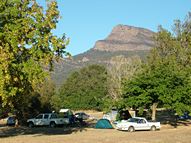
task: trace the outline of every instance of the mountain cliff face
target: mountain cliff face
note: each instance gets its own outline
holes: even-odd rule
[[[131,26],[123,25],[116,25],[118,26],[114,27],[111,33],[106,39],[97,41],[93,49],[95,50],[104,51],[129,51],[146,50],[150,50],[150,48],[154,46],[154,41],[153,43],[152,37],[154,36],[154,32],[151,31],[143,28],[139,28]]]
[[[154,42],[152,38],[153,37],[155,33],[147,29],[130,26],[124,25],[117,25],[117,26],[113,28],[112,32],[104,40],[100,40],[96,42],[94,47],[86,52],[83,53],[75,56],[72,59],[62,60],[58,63],[55,63],[55,69],[52,75],[52,77],[58,87],[62,84],[63,80],[65,80],[71,72],[76,70],[87,65],[94,64],[102,64],[107,65],[112,57],[122,55],[126,57],[136,56],[135,55],[139,56],[143,59],[145,59],[149,51],[153,46],[154,48]]]

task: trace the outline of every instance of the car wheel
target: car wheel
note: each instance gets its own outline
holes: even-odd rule
[[[57,127],[56,126],[55,122],[51,122],[50,125],[51,128]]]
[[[29,128],[33,128],[34,127],[34,123],[33,122],[29,122],[28,126]]]
[[[151,129],[151,131],[156,131],[156,126],[152,126]]]
[[[134,132],[135,130],[133,126],[130,126],[128,129],[129,132]]]

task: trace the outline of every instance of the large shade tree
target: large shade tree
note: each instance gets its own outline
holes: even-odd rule
[[[164,63],[163,61],[163,64],[157,65],[157,68],[151,70],[148,66],[144,71],[144,72],[136,76],[133,80],[124,82],[123,104],[127,107],[135,109],[140,109],[138,110],[143,111],[143,109],[151,109],[152,111],[152,120],[156,120],[156,109],[158,106],[168,108],[166,109],[171,109],[175,110],[178,114],[182,114],[185,111],[190,111],[191,97],[190,91],[191,89],[191,80],[187,77],[191,75],[186,72],[188,71],[182,71],[181,67],[178,66],[168,62]]]
[[[48,74],[48,70],[52,69],[53,60],[66,54],[65,48],[68,43],[68,39],[66,39],[64,35],[60,38],[52,34],[52,30],[56,28],[56,24],[60,18],[58,9],[57,2],[54,0],[47,1],[47,9],[45,10],[34,0],[2,0],[0,3],[0,97],[1,105],[5,107],[11,107],[18,111],[22,114],[23,110],[26,110],[22,107],[28,106],[27,100],[31,93],[39,89],[40,85],[44,80]]]
[[[124,92],[123,96],[125,100],[122,105],[135,108],[148,108],[152,107],[152,119],[155,120],[156,110],[157,106],[160,105],[165,107],[169,109],[173,109],[175,111],[179,114],[183,114],[183,112],[187,111],[191,111],[191,93],[190,95],[191,83],[191,67],[190,69],[191,63],[191,15],[190,13],[184,22],[180,22],[179,20],[175,21],[174,29],[173,33],[166,30],[159,26],[159,31],[156,35],[155,39],[156,47],[152,49],[147,62],[145,68],[142,73],[137,76],[130,82],[124,81]]]
[[[102,110],[103,106],[103,103],[106,98],[107,94],[107,71],[105,67],[104,66],[96,65],[92,65],[85,67],[71,74],[63,84],[60,89],[60,91],[58,95],[53,97],[53,101],[55,101],[53,104],[56,109],[58,109],[58,107],[62,108],[83,109],[89,109]]]

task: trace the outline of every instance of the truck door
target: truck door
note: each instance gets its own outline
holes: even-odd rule
[[[39,114],[35,119],[35,120],[34,124],[38,126],[44,125],[43,124],[43,114]]]
[[[49,124],[50,118],[50,114],[44,114],[43,123],[43,125],[49,125],[50,123]]]
[[[148,130],[149,129],[149,125],[148,124],[144,119],[140,119],[137,123],[137,130]]]

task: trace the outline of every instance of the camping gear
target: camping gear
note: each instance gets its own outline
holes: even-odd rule
[[[70,109],[60,109],[59,114],[59,116],[65,118],[69,118],[69,123],[72,124],[75,122],[75,117],[73,113]]]
[[[133,118],[132,117],[128,110],[121,110],[119,113],[120,117],[119,115],[119,120],[128,120],[129,118]]]
[[[96,129],[112,129],[113,128],[109,120],[105,119],[102,119],[98,120],[95,126]]]
[[[118,111],[116,109],[112,109],[111,111],[103,115],[103,119],[108,119],[110,121],[115,121],[116,119],[116,115],[117,117]]]

